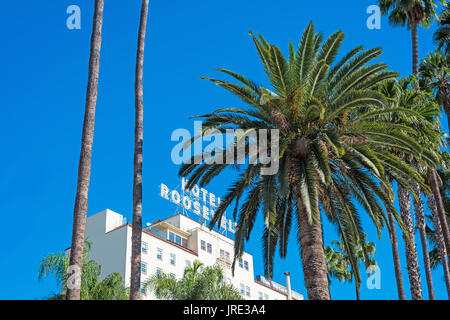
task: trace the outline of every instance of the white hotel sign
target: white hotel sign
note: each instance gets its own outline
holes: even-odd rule
[[[163,198],[172,202],[188,211],[193,212],[198,218],[209,221],[214,215],[215,211],[221,202],[220,198],[203,188],[201,188],[196,184],[189,190],[186,189],[187,179],[182,178],[181,187],[181,194],[176,190],[171,190],[164,184],[160,184],[160,196]],[[226,230],[235,233],[236,227],[236,223],[231,220],[226,218],[226,214],[224,214],[220,223],[220,231]]]

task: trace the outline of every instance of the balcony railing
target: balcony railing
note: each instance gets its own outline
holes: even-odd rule
[[[146,232],[147,231],[154,234],[159,237],[164,239],[167,240],[167,233],[164,231],[160,230],[156,228],[146,228]]]

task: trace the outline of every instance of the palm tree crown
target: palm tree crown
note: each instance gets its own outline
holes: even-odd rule
[[[386,14],[390,12],[389,18],[389,22],[394,25],[406,26],[409,28],[414,24],[422,24],[427,28],[430,24],[437,16],[435,9],[438,2],[444,3],[446,2],[443,0],[380,0],[379,1],[382,14]]]
[[[436,31],[434,35],[434,39],[438,44],[438,50],[443,49],[446,54],[450,54],[450,7],[448,4],[442,12],[439,21],[440,28]]]
[[[232,165],[240,170],[240,176],[230,187],[211,222],[212,227],[221,219],[226,209],[235,201],[234,217],[239,219],[235,242],[235,259],[242,254],[245,240],[249,239],[258,211],[262,210],[265,226],[263,237],[266,276],[271,277],[275,247],[280,243],[280,255],[286,257],[287,242],[293,219],[297,219],[305,275],[308,279],[308,259],[312,256],[320,266],[321,281],[327,283],[325,259],[323,253],[320,223],[320,207],[336,227],[350,254],[357,243],[364,244],[358,212],[352,200],[356,199],[367,212],[379,231],[384,226],[387,219],[379,200],[399,218],[388,195],[380,187],[380,183],[393,193],[384,177],[384,166],[399,173],[407,171],[410,178],[423,184],[423,179],[401,160],[385,149],[387,145],[391,148],[418,155],[422,153],[422,147],[398,127],[387,121],[372,121],[376,116],[391,112],[383,95],[374,88],[385,80],[395,79],[398,73],[386,71],[387,65],[383,63],[367,64],[381,55],[381,48],[365,50],[361,47],[354,48],[339,61],[335,61],[344,36],[341,31],[337,31],[322,43],[322,34],[314,32],[314,26],[311,22],[303,34],[296,50],[291,42],[289,49],[289,59],[285,58],[278,47],[269,43],[261,36],[251,34],[266,74],[272,86],[271,91],[244,76],[225,69],[218,70],[236,79],[240,84],[215,79],[205,78],[233,93],[247,104],[247,108],[224,108],[200,117],[204,118],[203,130],[214,129],[224,134],[228,128],[238,128],[244,130],[279,129],[279,171],[273,175],[261,175],[260,170],[265,164]],[[239,141],[237,137],[234,144],[209,154],[211,160],[201,164],[195,163],[195,156],[180,168],[180,176],[191,176],[187,188],[197,183],[204,186],[225,169],[228,164],[214,163],[214,159],[236,149]],[[328,294],[328,288],[322,288],[318,296],[325,298]],[[356,265],[356,256],[351,254],[352,265]],[[402,108],[395,108],[398,113],[409,111]],[[246,196],[245,200],[239,208],[239,202]],[[247,152],[246,157],[256,156]]]
[[[434,93],[436,100],[443,108],[447,116],[449,124],[450,122],[450,53],[444,54],[438,51],[436,51],[429,54],[420,64],[421,86],[423,88]]]

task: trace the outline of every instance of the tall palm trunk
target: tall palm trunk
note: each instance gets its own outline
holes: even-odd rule
[[[402,219],[405,226],[406,230],[403,234],[404,241],[405,243],[407,267],[412,297],[413,300],[422,300],[422,293],[419,270],[419,266],[417,256],[415,245],[415,237],[413,228],[412,223],[410,207],[411,209],[411,199],[408,190],[403,187],[399,184],[398,187],[398,195]]]
[[[88,81],[86,97],[85,112],[82,133],[82,140],[78,171],[77,188],[74,209],[74,216],[69,266],[75,273],[71,275],[76,277],[73,286],[69,285],[67,291],[66,300],[80,300],[80,288],[81,280],[86,222],[91,165],[91,159],[95,122],[95,114],[98,90],[98,83],[102,34],[104,0],[95,0],[95,4],[90,52]]]
[[[417,29],[418,23],[413,20],[410,24],[411,29],[412,45],[413,68],[413,73],[417,78],[419,69],[418,64],[419,59],[418,56],[418,40]]]
[[[142,226],[142,178],[143,156],[143,72],[144,56],[145,40],[149,0],[143,0],[142,3],[140,21],[136,62],[135,87],[135,138],[134,161],[133,205],[132,243],[131,279],[130,288],[130,300],[140,300],[141,272],[141,248]]]
[[[440,192],[438,180],[436,170],[431,168],[428,170],[429,178],[429,184],[432,190],[435,200],[437,214],[440,222],[446,250],[448,254],[450,251],[450,237],[443,203]]]
[[[406,300],[402,275],[400,259],[399,255],[398,242],[396,230],[396,224],[392,213],[390,209],[386,208],[388,216],[389,222],[390,236],[393,258],[394,266],[396,282],[397,286],[399,300]],[[386,187],[382,183],[382,188],[384,193],[388,194],[392,202],[393,200],[391,195],[388,191]]]
[[[447,290],[448,297],[450,300],[450,278],[449,267],[447,259],[447,252],[445,247],[444,240],[442,234],[442,229],[438,215],[436,205],[435,199],[433,193],[428,197],[428,202],[430,210],[432,214],[432,218],[436,237],[436,241],[443,269],[444,277]]]
[[[415,245],[415,234],[412,226],[411,211],[411,200],[408,191],[399,184],[398,188],[400,207],[402,218],[408,233],[409,237],[404,233],[403,237],[404,237],[406,252],[408,276],[409,276],[412,298],[414,300],[423,300],[420,278],[418,260]],[[411,31],[412,47],[412,55],[413,75],[418,78],[419,63],[418,52],[418,38],[417,31],[418,23],[414,18],[414,13],[410,11],[409,18]],[[415,88],[419,90],[419,83],[417,78],[414,84]]]
[[[305,210],[298,210],[298,218],[301,247],[301,255],[306,288],[309,300],[330,300],[328,275],[325,257],[323,249],[322,228],[321,226],[320,215],[312,226],[309,222]],[[298,208],[302,208],[302,200],[298,198]]]
[[[423,202],[421,198],[421,191],[419,185],[413,181],[412,186],[414,191],[419,198],[414,200],[414,205],[416,217],[416,223],[419,230],[421,241],[424,264],[428,290],[429,300],[435,300],[435,297],[430,265],[430,258],[428,252],[428,246],[425,227],[425,217],[423,205]],[[413,167],[417,169],[417,162],[414,160]]]
[[[399,253],[398,244],[395,221],[392,213],[388,210],[388,215],[391,232],[390,237],[391,235],[391,243],[393,258],[395,274],[399,299],[400,300],[406,300],[405,292],[404,289],[403,280],[400,261]]]

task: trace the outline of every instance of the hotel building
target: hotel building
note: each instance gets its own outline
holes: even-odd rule
[[[141,277],[142,281],[155,274],[163,272],[172,276],[177,279],[182,277],[186,267],[191,265],[195,259],[208,266],[218,263],[224,268],[226,280],[237,288],[246,300],[287,300],[287,288],[261,276],[255,277],[253,269],[253,256],[245,252],[236,264],[234,277],[231,270],[234,248],[234,241],[230,238],[219,232],[209,229],[204,223],[200,223],[182,214],[177,214],[163,220],[159,220],[147,225],[143,230],[142,239],[142,254]],[[131,237],[132,231],[131,224],[126,223],[124,217],[120,214],[107,209],[87,217],[86,239],[92,243],[90,258],[101,264],[101,273],[102,278],[111,273],[116,272],[120,273],[125,281],[125,285],[129,287],[131,264]],[[295,300],[303,300],[303,295],[291,290],[291,297]],[[144,299],[157,299],[148,289]]]

